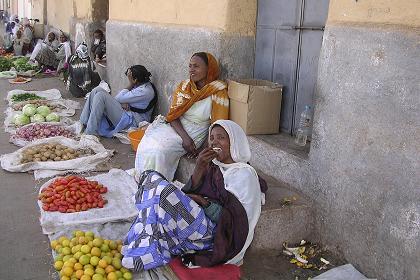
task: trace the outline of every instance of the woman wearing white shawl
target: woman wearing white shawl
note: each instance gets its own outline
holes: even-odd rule
[[[55,33],[50,32],[47,36],[47,40],[38,43],[34,49],[30,58],[32,62],[36,60],[39,64],[47,68],[57,69],[57,73],[64,69],[67,69],[68,65],[68,61],[71,55],[71,48],[70,43],[66,34],[61,31],[59,37],[59,42],[55,41],[56,36]]]
[[[249,228],[247,238],[241,251],[232,259],[226,262],[232,264],[240,264],[247,249],[253,240],[254,230],[261,212],[261,206],[265,201],[265,194],[261,192],[261,188],[258,175],[254,168],[248,164],[251,158],[251,153],[247,137],[240,126],[234,122],[229,120],[219,120],[212,124],[209,131],[209,140],[211,148],[222,148],[221,154],[224,148],[218,146],[220,142],[216,139],[211,139],[210,134],[213,128],[218,125],[222,127],[229,136],[230,148],[230,156],[234,162],[226,164],[214,158],[213,163],[217,165],[222,173],[224,179],[225,189],[233,194],[241,203],[247,214]]]
[[[150,170],[143,172],[139,184],[139,189],[135,197],[135,203],[139,212],[128,233],[122,249],[123,258],[122,262],[125,267],[138,271],[151,269],[168,263],[173,255],[181,256],[184,263],[207,267],[225,263],[241,265],[243,257],[253,238],[254,230],[261,212],[261,206],[266,186],[265,182],[259,178],[256,172],[247,162],[251,156],[247,139],[242,129],[234,122],[227,120],[218,120],[209,128],[209,147],[205,149],[199,154],[194,172],[187,184],[180,191],[156,171]]]

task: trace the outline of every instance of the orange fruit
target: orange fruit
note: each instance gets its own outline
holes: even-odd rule
[[[98,262],[98,266],[101,268],[105,269],[108,265],[108,263],[103,259],[102,259]]]
[[[111,265],[109,265],[105,268],[105,272],[108,274],[111,272],[115,272],[115,268]]]

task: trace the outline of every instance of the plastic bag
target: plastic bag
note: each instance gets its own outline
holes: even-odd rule
[[[313,278],[313,280],[376,280],[374,279],[369,279],[367,278],[354,268],[354,266],[350,264],[346,264],[332,269],[317,276],[317,277]]]
[[[0,73],[0,79],[13,79],[17,77],[17,72],[15,71],[3,71],[1,72]]]

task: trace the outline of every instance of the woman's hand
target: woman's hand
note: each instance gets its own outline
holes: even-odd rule
[[[186,194],[199,205],[204,208],[209,206],[210,202],[202,196],[201,195],[193,194]]]
[[[206,169],[211,161],[215,158],[217,157],[217,153],[213,150],[211,148],[207,147],[202,150],[198,156],[196,163],[196,167]]]
[[[130,109],[130,107],[128,103],[122,103],[121,106],[125,111],[129,111]]]
[[[207,147],[199,154],[197,159],[195,168],[191,178],[193,188],[199,185],[207,171],[209,164],[213,159],[217,157],[217,153],[211,149],[212,148]]]
[[[182,138],[182,145],[183,147],[187,152],[186,156],[189,158],[192,158],[196,156],[197,154],[197,150],[194,141],[187,135]]]

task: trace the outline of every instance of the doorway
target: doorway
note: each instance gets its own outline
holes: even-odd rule
[[[324,28],[328,13],[329,0],[258,0],[258,6],[255,63],[254,72],[254,78],[268,80],[284,85],[283,92],[280,126],[281,131],[293,135],[298,127],[300,116],[306,105],[313,107],[313,101],[316,85],[318,61],[322,40]]]

